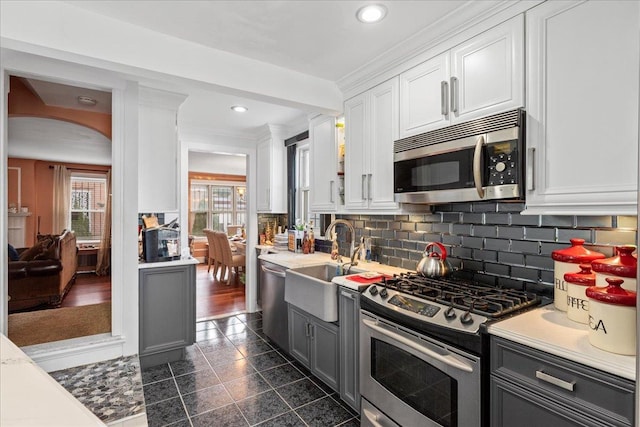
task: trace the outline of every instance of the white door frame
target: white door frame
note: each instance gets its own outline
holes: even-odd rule
[[[0,105],[0,118],[3,130],[0,136],[0,158],[1,164],[0,187],[7,188],[8,135],[8,96],[10,75],[36,78],[65,84],[112,91],[112,242],[112,333],[42,344],[25,349],[28,355],[44,369],[50,371],[138,353],[138,281],[137,238],[135,231],[137,226],[138,94],[138,84],[107,71],[24,53],[2,49],[1,53],[2,65],[0,69],[2,101]],[[8,320],[8,271],[4,267],[0,283],[0,332],[7,334]],[[7,196],[0,198],[0,258],[7,260]]]

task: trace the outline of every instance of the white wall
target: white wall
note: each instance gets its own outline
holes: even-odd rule
[[[214,173],[221,174],[242,175],[246,175],[246,155],[238,155],[215,153],[189,152],[189,172]]]

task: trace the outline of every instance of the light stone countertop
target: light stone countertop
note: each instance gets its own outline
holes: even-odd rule
[[[4,335],[0,333],[0,424],[4,427],[30,427],[63,426],[67,427],[80,426],[84,427],[93,426],[105,426],[105,424],[43,370]]]
[[[631,380],[635,380],[636,364],[636,357],[620,355],[604,351],[590,344],[588,338],[588,326],[569,320],[565,313],[557,310],[550,304],[489,325],[488,333],[588,366]]]
[[[287,252],[272,253],[260,255],[259,259],[273,263],[289,269],[328,263],[337,267],[338,263],[331,259],[330,255],[326,253],[317,252],[313,254],[302,254],[287,251]],[[407,271],[407,270],[386,265],[375,262],[364,262],[360,261],[352,270],[362,270],[370,272],[376,272],[389,275],[396,274]],[[355,273],[350,275],[333,277],[332,282],[350,289],[357,290],[369,285],[353,281],[348,279],[348,277],[359,273]],[[343,260],[348,259],[343,256]]]
[[[141,269],[151,268],[168,267],[174,266],[194,264],[198,264],[200,262],[195,258],[190,257],[186,258],[182,258],[178,260],[171,261],[155,262],[145,263],[147,262],[141,262],[138,264],[138,268]]]

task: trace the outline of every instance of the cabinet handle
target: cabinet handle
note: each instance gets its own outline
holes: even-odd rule
[[[576,381],[572,381],[568,382],[548,374],[540,370],[536,370],[536,378],[559,387],[566,390],[570,391],[574,391]]]
[[[372,200],[371,193],[371,186],[372,174],[369,174],[368,177],[368,181],[367,192],[368,200]]]
[[[309,324],[310,336],[311,339],[314,339],[315,335],[315,325]]]
[[[353,300],[354,298],[355,297],[351,294],[345,291],[341,291],[341,295],[348,298]]]
[[[310,337],[310,325],[311,324],[307,323],[305,325],[305,335],[306,337]]]
[[[331,180],[330,183],[330,203],[334,203],[334,185],[335,181],[333,180]]]
[[[441,84],[441,114],[445,116],[447,116],[449,111],[448,98],[448,93],[449,91],[448,86],[448,82],[446,81],[442,81]]]
[[[529,192],[535,190],[535,180],[534,182],[535,175],[534,171],[535,165],[535,148],[530,148],[527,150],[526,169],[526,188]]]
[[[458,93],[458,89],[457,87],[458,81],[457,77],[452,77],[450,78],[451,86],[451,111],[455,113],[458,113],[458,100],[457,98],[458,96],[457,91]]]
[[[362,196],[362,200],[367,200],[366,193],[366,182],[367,176],[366,174],[362,174],[362,181],[361,186]]]

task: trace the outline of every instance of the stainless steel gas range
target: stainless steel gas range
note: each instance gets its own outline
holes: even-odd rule
[[[482,388],[484,372],[489,372],[483,365],[488,362],[483,328],[488,322],[539,304],[540,298],[528,292],[493,287],[456,279],[430,279],[414,274],[401,274],[370,286],[362,293],[360,319],[360,386],[362,397],[362,426],[384,427],[399,426],[424,426],[465,427],[482,426],[485,415]]]

